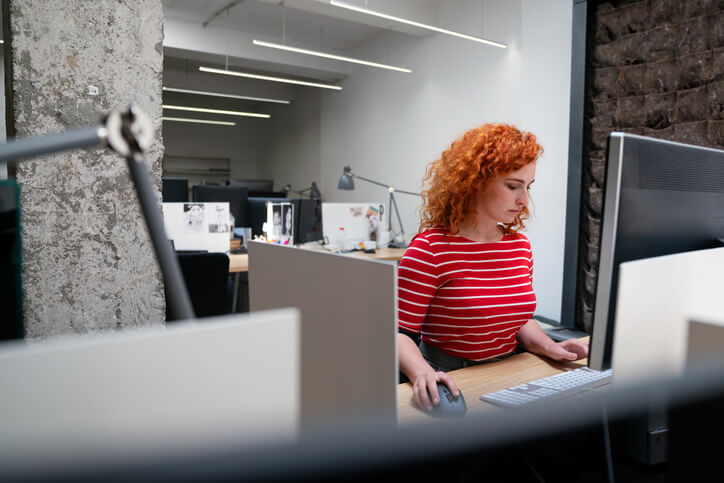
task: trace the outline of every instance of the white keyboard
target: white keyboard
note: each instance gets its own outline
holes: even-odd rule
[[[597,371],[584,367],[564,372],[534,381],[480,396],[481,400],[501,407],[517,407],[538,401],[565,398],[591,390],[609,383],[612,376],[612,369]]]

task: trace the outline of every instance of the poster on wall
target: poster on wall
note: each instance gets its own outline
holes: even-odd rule
[[[189,251],[228,252],[230,247],[230,211],[228,202],[221,202],[217,203],[162,203],[162,209],[166,233],[169,239],[172,240],[177,251]]]

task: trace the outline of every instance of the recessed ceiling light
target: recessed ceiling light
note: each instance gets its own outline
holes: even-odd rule
[[[342,86],[309,82],[293,79],[274,77],[248,73],[200,66],[199,70],[203,72],[213,73],[234,76],[284,83],[315,87],[337,90],[342,90]]]

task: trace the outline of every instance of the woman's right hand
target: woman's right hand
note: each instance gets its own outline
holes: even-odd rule
[[[445,373],[440,371],[436,372],[427,372],[420,375],[413,380],[413,394],[416,405],[420,408],[428,412],[432,411],[434,406],[438,405],[440,401],[439,393],[437,387],[438,384],[444,384],[456,398],[460,396],[460,392],[452,377]]]

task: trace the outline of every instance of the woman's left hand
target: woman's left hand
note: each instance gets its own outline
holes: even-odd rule
[[[576,339],[570,339],[553,344],[547,351],[547,356],[557,361],[573,361],[587,357],[588,353],[589,344]]]

